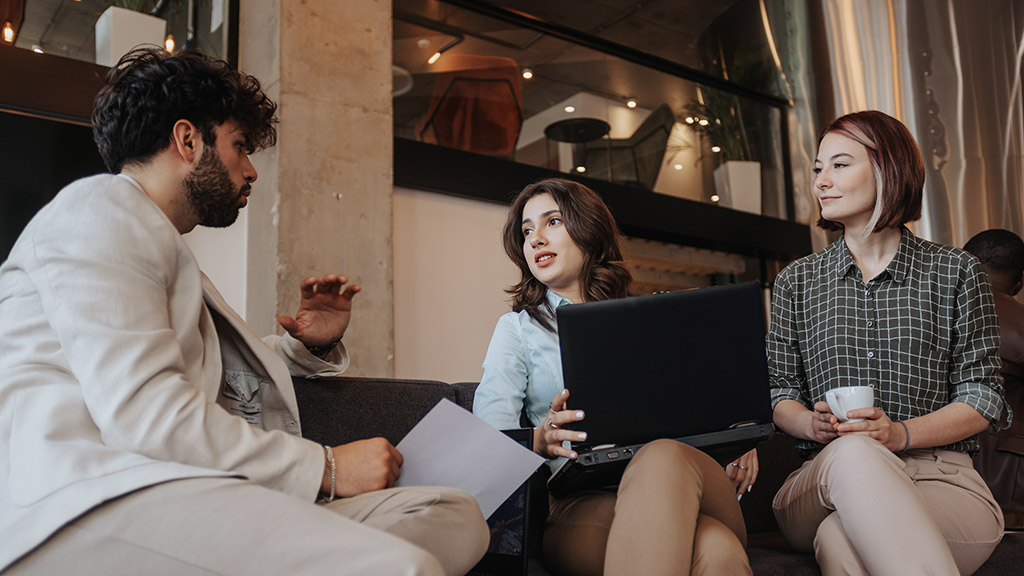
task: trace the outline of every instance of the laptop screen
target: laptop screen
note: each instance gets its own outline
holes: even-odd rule
[[[623,445],[643,443],[658,438],[677,438],[722,430],[751,422],[772,422],[766,356],[764,310],[759,283],[749,283],[656,294],[560,307],[557,314],[564,382],[570,392],[569,407],[586,411],[586,418],[575,427],[588,432],[588,445],[612,444]]]

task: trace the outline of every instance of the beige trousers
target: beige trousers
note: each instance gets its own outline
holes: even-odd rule
[[[935,449],[912,450],[900,457],[866,436],[844,436],[830,442],[819,454],[788,477],[772,503],[781,530],[793,548],[807,553],[813,550],[824,575],[895,575],[918,574],[942,575],[971,574],[982,565],[1002,538],[1003,517],[987,486],[973,467],[971,459],[966,453]]]
[[[659,440],[647,445],[637,453],[627,468],[617,491],[588,491],[552,501],[543,544],[546,565],[558,574],[577,576],[642,574],[648,576],[689,574],[725,576],[751,574],[745,551],[745,526],[733,486],[721,466],[703,452],[671,440]]]
[[[239,479],[225,478],[192,478],[152,486],[111,501],[67,525],[52,538],[9,569],[8,576],[63,574],[96,575],[143,574],[155,576],[228,575],[416,575],[465,574],[483,555],[488,543],[488,532],[475,499],[463,492],[447,488],[402,488],[374,492],[320,506]]]

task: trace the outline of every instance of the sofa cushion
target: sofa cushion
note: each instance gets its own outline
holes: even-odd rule
[[[302,433],[304,437],[323,444],[336,445],[379,436],[396,445],[435,404],[444,398],[457,403],[458,399],[455,388],[446,383],[436,381],[349,377],[314,379],[294,378],[295,389],[301,417]]]

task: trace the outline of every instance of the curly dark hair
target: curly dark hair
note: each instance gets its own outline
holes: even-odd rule
[[[546,300],[547,287],[531,274],[523,249],[525,240],[522,230],[522,216],[525,205],[532,198],[549,193],[560,209],[568,234],[584,253],[584,262],[580,272],[581,295],[585,303],[628,296],[628,289],[633,277],[624,264],[619,243],[621,235],[612,215],[603,200],[589,188],[576,182],[560,179],[547,179],[528,185],[518,194],[511,204],[503,230],[503,244],[505,252],[521,271],[521,281],[506,290],[512,297],[512,307],[515,312],[524,310],[545,329],[556,331],[552,322],[554,315]]]
[[[976,256],[989,271],[1003,275],[1014,280],[1020,280],[1024,272],[1024,241],[1016,234],[1010,231],[1002,229],[990,229],[979,233],[972,237],[964,246],[964,250]]]
[[[92,120],[94,140],[107,167],[113,173],[119,172],[127,164],[144,163],[169,145],[172,127],[179,120],[184,119],[195,125],[202,135],[204,143],[212,145],[216,139],[214,129],[229,119],[235,120],[246,134],[246,143],[249,153],[275,145],[276,139],[276,104],[265,95],[257,79],[233,69],[225,62],[194,51],[186,51],[172,55],[159,48],[139,48],[126,54],[108,72],[105,84],[96,97]]]

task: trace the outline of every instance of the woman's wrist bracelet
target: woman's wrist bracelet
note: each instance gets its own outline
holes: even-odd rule
[[[332,449],[328,446],[324,445],[323,447],[325,452],[326,461],[330,470],[330,486],[328,495],[326,499],[327,503],[334,502],[336,495],[336,466]]]
[[[904,448],[901,452],[908,452],[910,445],[910,440],[909,431],[907,425],[904,421],[898,421],[898,423],[902,425],[905,431],[906,440]]]

